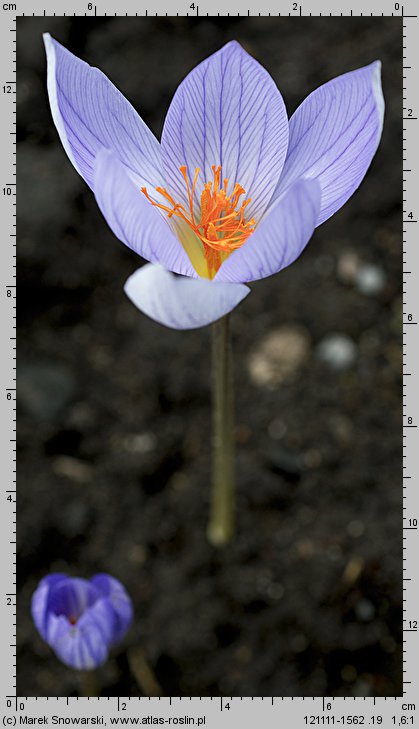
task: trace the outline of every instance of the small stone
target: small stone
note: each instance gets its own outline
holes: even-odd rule
[[[365,529],[363,522],[362,522],[358,520],[354,520],[350,522],[349,522],[346,528],[348,535],[352,537],[357,538],[361,536],[364,533]]]
[[[372,602],[365,598],[361,598],[355,605],[355,612],[358,619],[363,622],[369,622],[374,618],[375,614],[375,608]]]
[[[267,448],[266,452],[266,456],[272,471],[282,476],[288,481],[292,483],[297,482],[300,478],[305,465],[304,460],[300,454],[281,448],[272,446]]]
[[[88,464],[84,463],[78,459],[64,455],[56,457],[53,461],[52,466],[55,473],[60,476],[64,476],[78,483],[86,483],[92,480],[94,471],[92,467]]]
[[[154,450],[157,444],[157,440],[153,433],[145,432],[144,433],[130,434],[126,436],[123,442],[124,449],[129,453],[142,455],[150,452]]]
[[[260,341],[249,358],[248,367],[251,378],[256,385],[271,389],[294,376],[307,358],[310,349],[309,338],[305,330],[299,327],[284,326],[271,332]]]
[[[356,288],[363,294],[367,296],[374,296],[380,293],[384,288],[386,284],[386,275],[382,268],[371,264],[366,264],[361,267],[357,273],[355,281]]]
[[[337,276],[343,283],[350,284],[354,283],[360,267],[360,260],[357,254],[353,251],[343,251],[339,257],[337,265]]]
[[[50,420],[56,417],[69,403],[75,395],[76,387],[76,382],[71,372],[61,365],[45,363],[38,363],[21,366],[18,371],[18,387],[17,392],[19,405],[30,415],[40,419]]]
[[[145,563],[147,558],[147,554],[146,550],[144,546],[140,544],[134,544],[131,548],[128,554],[128,558],[131,563],[137,567],[141,566]]]
[[[330,369],[337,371],[343,371],[349,369],[355,362],[357,355],[357,349],[356,345],[352,339],[346,335],[339,333],[335,333],[327,336],[321,341],[317,347],[317,353],[318,359],[330,367]]]
[[[71,539],[85,533],[88,526],[89,518],[89,512],[86,503],[79,499],[79,500],[72,502],[62,510],[61,528],[66,536]]]
[[[355,584],[361,575],[364,568],[364,562],[363,557],[353,556],[349,561],[345,567],[341,580],[343,585],[348,589]]]

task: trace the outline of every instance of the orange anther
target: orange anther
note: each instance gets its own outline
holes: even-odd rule
[[[228,196],[228,178],[223,178],[223,187],[220,188],[222,170],[221,166],[212,165],[213,181],[204,184],[199,200],[199,220],[198,218],[195,195],[200,169],[196,167],[192,183],[190,183],[186,166],[182,165],[179,169],[184,180],[186,188],[188,203],[188,212],[182,204],[176,203],[165,188],[157,187],[156,191],[168,202],[170,206],[154,201],[143,186],[141,190],[151,204],[166,212],[169,218],[175,216],[180,218],[188,224],[203,244],[209,277],[212,278],[218,270],[221,264],[232,251],[240,247],[254,230],[255,223],[253,219],[246,222],[244,215],[245,209],[250,202],[250,198],[240,203],[240,198],[245,194],[245,190],[239,183],[235,184],[232,193]]]

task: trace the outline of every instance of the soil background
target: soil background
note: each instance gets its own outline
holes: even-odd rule
[[[401,250],[401,19],[392,18],[204,18],[19,18],[18,28],[18,695],[79,695],[79,675],[61,665],[36,632],[29,615],[30,598],[40,578],[54,570],[87,577],[101,570],[123,581],[135,603],[135,623],[125,641],[98,674],[100,695],[141,696],[150,693],[150,675],[163,695],[395,696],[402,691]],[[210,477],[210,328],[184,333],[163,328],[139,313],[123,294],[123,283],[142,261],[112,236],[89,190],[66,158],[51,118],[45,91],[45,62],[41,34],[47,30],[75,53],[104,71],[134,105],[158,137],[176,85],[193,66],[230,39],[236,39],[268,68],[283,94],[289,113],[317,86],[335,76],[381,58],[387,108],[382,143],[362,186],[340,212],[318,229],[299,261],[278,275],[258,283],[233,315],[237,414],[238,534],[232,546],[217,552],[205,541]]]

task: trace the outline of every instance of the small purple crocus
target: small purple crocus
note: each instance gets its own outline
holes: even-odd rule
[[[123,638],[132,621],[133,611],[131,599],[119,581],[106,574],[97,574],[89,580],[69,577],[65,574],[53,573],[42,579],[32,598],[31,611],[35,625],[42,637],[54,651],[59,659],[68,666],[80,670],[95,669],[106,661],[111,647]]]
[[[231,311],[250,292],[245,283],[267,277],[290,265],[301,253],[317,227],[337,211],[359,186],[377,149],[382,132],[384,104],[381,88],[379,61],[337,77],[310,93],[289,120],[282,97],[269,73],[234,40],[194,68],[180,84],[169,107],[160,144],[127,100],[100,71],[77,58],[47,34],[45,40],[48,62],[48,90],[53,118],[63,145],[73,165],[92,189],[100,208],[111,229],[120,240],[151,263],[137,270],[128,280],[124,290],[136,306],[153,319],[175,329],[191,329],[211,323]]]

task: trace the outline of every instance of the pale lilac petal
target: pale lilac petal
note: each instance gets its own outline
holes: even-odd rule
[[[218,283],[203,279],[198,280],[184,277],[175,276],[159,266],[145,265],[128,278],[124,288],[127,295],[137,308],[154,320],[168,327],[181,330],[198,328],[210,324],[232,310],[246,297],[250,290],[246,285]]]
[[[91,580],[92,584],[103,596],[107,598],[106,602],[112,607],[115,615],[115,620],[113,625],[111,643],[117,643],[122,639],[131,624],[133,617],[133,609],[132,602],[127,592],[123,586],[119,581],[107,574],[97,574]]]
[[[313,233],[320,208],[321,194],[319,185],[316,181],[303,180],[296,183],[265,215],[255,231],[241,247],[232,253],[218,271],[214,281],[234,282],[258,280],[276,273],[290,264],[300,255]]]
[[[103,639],[109,646],[117,641],[117,634],[118,624],[114,609],[109,598],[103,597],[97,600],[86,612],[95,623],[102,633]],[[79,623],[84,624],[80,619]]]
[[[322,203],[317,225],[323,222],[336,212],[348,199],[360,184],[370,164],[380,141],[383,123],[384,107],[380,76],[381,63],[377,61],[369,65],[338,77],[318,88],[306,98],[290,119],[290,134],[288,152],[283,171],[272,201],[276,201],[299,177],[317,178],[322,188]]]
[[[195,271],[179,240],[174,234],[168,223],[160,213],[146,198],[140,189],[128,175],[114,153],[109,150],[102,150],[96,157],[94,181],[94,192],[99,207],[112,231],[125,244],[148,261],[160,263],[170,270],[188,276],[196,276]]]
[[[229,192],[236,182],[241,184],[252,201],[248,208],[248,217],[260,218],[270,199],[277,183],[285,158],[288,140],[288,119],[281,95],[269,73],[234,40],[205,60],[190,72],[177,89],[167,114],[162,135],[162,156],[166,182],[174,197],[180,202],[185,202],[185,184],[178,168],[186,164],[190,178],[194,175],[195,167],[199,167],[201,171],[197,190],[202,190],[203,184],[213,178],[212,165],[222,165],[222,177],[229,179]]]
[[[103,631],[100,625],[88,610],[75,625],[68,625],[68,631],[60,633],[50,645],[54,650],[57,656],[67,665],[78,670],[92,670],[103,664],[107,660],[109,649],[109,644]]]
[[[49,35],[45,33],[44,37],[48,66],[47,85],[52,115],[63,145],[72,163],[88,184],[92,187],[94,163],[97,152],[104,147],[110,148],[126,166],[132,176],[141,184],[153,187],[160,184],[163,176],[161,164],[160,144],[131,105],[103,73],[75,56]]]
[[[53,647],[56,641],[57,641],[67,634],[71,626],[67,618],[63,615],[56,615],[52,613],[48,613],[46,620],[46,628],[45,632],[42,636],[51,648]]]

